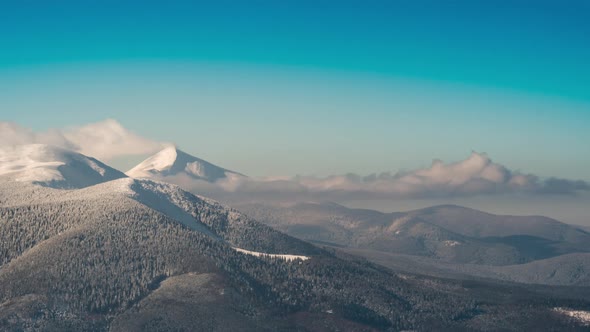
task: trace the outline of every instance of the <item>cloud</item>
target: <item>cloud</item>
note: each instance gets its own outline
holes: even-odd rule
[[[238,196],[258,195],[265,198],[290,197],[331,200],[354,199],[389,198],[411,199],[457,197],[476,195],[487,195],[513,193],[544,194],[575,194],[581,191],[590,191],[590,184],[584,181],[554,178],[542,179],[536,175],[519,173],[495,162],[483,153],[474,152],[464,160],[446,164],[440,160],[434,160],[431,167],[404,172],[373,174],[365,176],[355,174],[335,175],[326,177],[298,176],[290,178],[242,178],[218,181],[216,195],[221,189],[229,195]],[[191,190],[195,191],[208,189],[193,183]]]
[[[87,155],[108,160],[118,156],[147,154],[160,150],[164,145],[164,143],[157,142],[140,136],[128,130],[115,120],[108,119],[103,121],[79,127],[73,128],[65,132],[64,135],[67,139],[78,147],[78,151]]]
[[[16,124],[8,122],[0,122],[0,145],[16,145],[36,143],[40,143],[60,146],[68,148],[72,148],[73,147],[59,130],[52,129],[45,132],[37,133],[29,129],[21,127]]]
[[[52,129],[42,132],[37,132],[10,122],[0,122],[0,145],[11,145],[32,144],[36,143],[54,145],[70,149],[101,160],[110,160],[116,157],[128,155],[139,155],[152,153],[162,148],[163,144],[140,136],[128,130],[115,120],[109,119],[103,121],[65,129]]]

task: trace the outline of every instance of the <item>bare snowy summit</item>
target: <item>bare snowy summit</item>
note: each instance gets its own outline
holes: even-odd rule
[[[206,161],[188,154],[180,150],[173,146],[169,146],[156,154],[148,158],[126,173],[129,176],[135,178],[162,178],[176,176],[187,176],[192,179],[203,180],[209,182],[213,182],[230,177],[242,177],[243,175],[220,167],[212,164]]]
[[[112,180],[127,177],[123,173],[110,167],[95,159],[72,151],[54,146],[41,144],[6,146],[0,147],[0,177],[21,182],[26,182],[59,189],[67,189],[82,188]]]

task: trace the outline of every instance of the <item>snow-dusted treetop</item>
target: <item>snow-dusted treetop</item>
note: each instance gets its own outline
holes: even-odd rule
[[[0,146],[0,177],[10,178],[17,181],[28,182],[54,188],[81,188],[116,179],[126,177],[123,173],[108,166],[93,158],[68,150],[54,146],[41,144],[29,144],[31,145]]]
[[[206,161],[188,154],[180,150],[173,146],[169,146],[161,151],[145,160],[138,165],[127,172],[127,175],[134,178],[146,178],[176,176],[187,176],[191,178],[211,182],[226,178],[231,175],[234,176],[244,176],[240,174],[220,167],[212,164]]]

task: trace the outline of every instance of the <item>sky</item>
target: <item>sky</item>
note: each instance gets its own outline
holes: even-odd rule
[[[159,142],[173,142],[187,152],[250,176],[364,174],[428,168],[434,158],[450,162],[464,160],[474,151],[486,154],[512,170],[547,177],[590,180],[590,60],[590,2],[586,1],[252,1],[8,1],[0,1],[0,120],[41,132],[56,128],[72,128],[113,118],[134,133]],[[113,162],[120,168],[127,168],[143,156],[119,158]]]

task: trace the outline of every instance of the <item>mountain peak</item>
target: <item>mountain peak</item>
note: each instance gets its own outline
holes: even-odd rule
[[[180,150],[175,145],[170,145],[142,162],[138,165],[127,172],[128,177],[141,178],[163,177],[184,175],[192,178],[209,182],[214,182],[232,175],[243,176],[241,174],[225,169],[193,156]]]
[[[124,174],[110,167],[95,159],[70,150],[50,145],[39,144],[8,146],[0,147],[0,177],[23,182],[28,182],[54,188],[68,189],[81,188],[116,179],[126,177]]]

